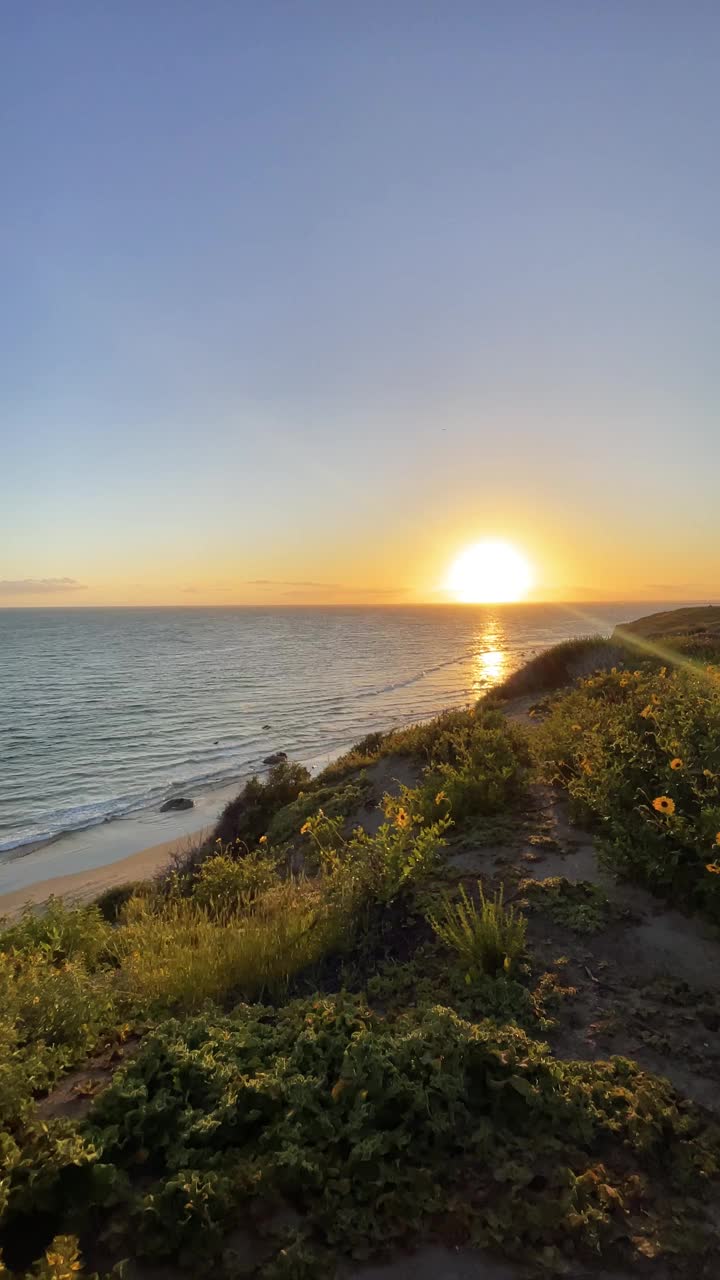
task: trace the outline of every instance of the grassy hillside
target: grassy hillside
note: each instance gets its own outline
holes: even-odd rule
[[[720,1249],[718,1198],[720,1141],[713,1113],[720,1069],[711,1029],[720,1027],[720,948],[707,931],[720,914],[720,669],[683,661],[676,666],[595,640],[552,652],[525,674],[522,703],[480,704],[398,733],[371,735],[316,780],[290,762],[249,783],[223,814],[214,837],[157,880],[114,891],[92,907],[49,906],[0,932],[0,1277],[241,1277],[294,1280],[351,1275],[360,1260],[433,1240],[496,1251],[539,1275],[582,1274],[600,1264],[638,1276],[711,1278]],[[663,904],[690,912],[683,932]]]
[[[630,623],[619,626],[615,629],[615,636],[621,636],[628,633],[650,639],[660,639],[679,636],[704,634],[720,638],[720,605],[680,608],[648,615]]]

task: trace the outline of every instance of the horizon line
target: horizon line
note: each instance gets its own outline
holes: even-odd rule
[[[131,604],[0,604],[0,612],[27,611],[89,611],[101,609],[134,610],[166,609],[174,610],[283,609],[288,611],[310,609],[327,610],[337,608],[368,609],[455,608],[465,609],[482,608],[583,605],[664,604],[678,605],[720,606],[720,595],[709,599],[704,596],[670,599],[661,597],[640,599],[632,597],[562,598],[509,601],[479,601],[475,602],[446,600],[386,601],[288,602],[183,603]]]

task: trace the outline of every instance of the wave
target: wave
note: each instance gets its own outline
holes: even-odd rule
[[[184,759],[173,763],[174,778],[143,790],[108,799],[52,811],[42,816],[42,824],[19,831],[4,839],[0,838],[0,863],[13,861],[39,846],[50,843],[65,835],[157,808],[164,801],[185,791],[207,792],[237,779],[238,784],[263,768],[261,754],[244,755],[241,759],[226,756],[223,768],[181,776],[183,766],[210,762],[200,753],[191,753]],[[342,731],[318,739],[317,723],[312,733],[295,731],[296,741],[284,743],[290,755],[298,754],[306,761],[325,760],[350,747],[355,740],[368,732],[367,722],[361,719],[345,726]],[[414,712],[398,713],[383,724],[384,728],[398,727],[435,714],[447,704],[444,697],[439,705],[423,709],[420,717]],[[384,689],[374,690],[376,694],[409,685],[422,678],[424,672]],[[451,665],[461,659],[455,658],[438,664],[432,670]],[[221,753],[211,752],[212,758]]]
[[[445,707],[464,703],[489,682],[479,678],[475,658],[483,651],[485,633],[472,610],[409,611],[310,612],[299,626],[293,611],[273,613],[271,621],[254,611],[103,612],[91,615],[59,609],[37,629],[35,618],[2,610],[3,659],[9,658],[9,684],[0,703],[0,737],[11,744],[0,784],[0,862],[61,835],[159,807],[163,800],[184,793],[194,796],[248,776],[269,752],[281,749],[300,760],[328,759],[369,733],[428,718]],[[578,623],[561,609],[503,614],[497,635],[510,671],[521,652],[574,635]]]
[[[0,862],[12,861],[14,856],[22,856],[20,851],[54,841],[63,835],[84,830],[103,823],[143,812],[186,790],[199,788],[210,790],[237,777],[238,781],[252,772],[250,763],[229,763],[225,769],[160,784],[145,791],[54,811],[43,816],[42,825],[26,828],[0,841]]]
[[[355,694],[355,699],[360,700],[380,696],[418,683],[439,670],[470,660],[473,653],[469,650],[461,654],[426,667],[405,679],[400,679],[375,688],[361,691]]]

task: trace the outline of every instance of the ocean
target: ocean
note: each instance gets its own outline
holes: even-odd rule
[[[371,731],[409,723],[475,698],[541,649],[569,637],[601,631],[656,608],[645,604],[576,606],[544,605],[296,608],[55,608],[0,610],[0,861],[12,859],[60,835],[153,809],[172,796],[201,794],[243,779],[261,767],[264,756],[280,750],[308,764],[326,760]]]

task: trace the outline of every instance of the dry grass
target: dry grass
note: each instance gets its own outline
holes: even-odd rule
[[[199,1008],[207,999],[222,1000],[231,995],[248,1000],[281,993],[294,975],[320,961],[328,950],[342,946],[344,931],[342,913],[328,911],[321,884],[289,880],[257,898],[251,915],[213,914],[192,899],[171,899],[159,909],[143,898],[129,902],[125,920],[112,942],[112,951],[121,968],[120,983],[141,1007]]]
[[[608,670],[616,665],[621,665],[628,659],[628,648],[620,641],[597,635],[565,641],[541,652],[490,692],[487,699],[491,702],[561,689],[578,678],[602,669]]]

